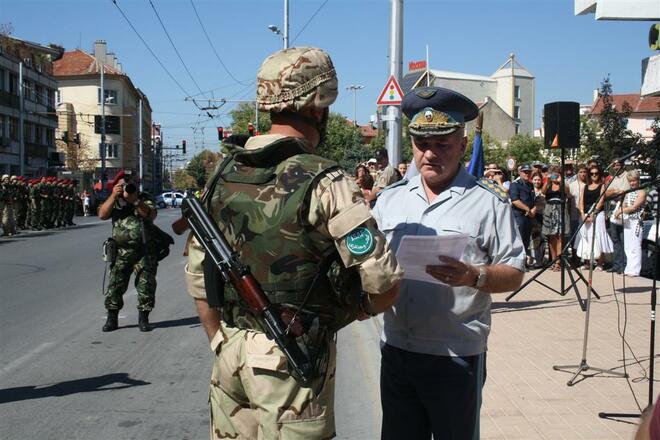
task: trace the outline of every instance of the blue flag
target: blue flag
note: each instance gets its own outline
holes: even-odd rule
[[[475,132],[473,143],[472,154],[470,163],[468,167],[468,172],[479,179],[483,176],[485,165],[483,146],[482,138],[480,132]]]

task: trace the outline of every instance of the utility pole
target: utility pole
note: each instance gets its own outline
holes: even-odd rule
[[[362,85],[350,85],[345,88],[349,90],[353,91],[353,125],[358,126],[356,110],[356,97],[357,91],[364,88],[364,86]]]
[[[144,190],[143,185],[144,172],[143,171],[143,151],[142,122],[142,98],[140,98],[139,103],[138,121],[139,127],[138,126],[139,149],[139,190],[142,191]]]
[[[100,145],[101,161],[101,194],[105,196],[106,188],[105,186],[107,178],[106,173],[106,133],[105,110],[105,100],[104,77],[104,63],[100,61],[100,83],[101,121],[101,141]]]
[[[19,83],[18,87],[19,93],[19,162],[20,160],[19,168],[19,172],[22,177],[24,175],[25,167],[25,150],[24,127],[24,92],[23,69],[23,62],[19,62]]]
[[[289,0],[284,0],[284,8],[283,41],[283,48],[286,49],[289,47]]]
[[[390,73],[399,83],[402,76],[402,57],[403,35],[403,0],[391,0],[390,44]],[[391,106],[387,107],[386,127],[387,125],[386,138],[386,144],[390,163],[394,166],[400,162],[401,154],[401,140],[402,135],[401,118],[401,110],[400,106]]]

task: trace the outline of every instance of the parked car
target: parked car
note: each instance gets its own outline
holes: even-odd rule
[[[165,205],[171,207],[180,206],[184,198],[184,194],[180,192],[165,192],[161,194]]]
[[[158,209],[159,208],[164,208],[167,206],[163,196],[162,194],[155,196],[155,203]]]

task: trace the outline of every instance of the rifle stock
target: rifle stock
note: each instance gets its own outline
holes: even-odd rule
[[[255,278],[250,272],[248,267],[241,262],[214,221],[206,212],[196,198],[185,198],[182,204],[183,219],[187,221],[193,233],[223,277],[225,281],[231,283],[243,300],[247,303],[251,313],[259,319],[268,337],[274,340],[287,359],[290,366],[303,386],[310,386],[313,379],[315,370],[313,364],[301,349],[293,336],[300,336],[303,332],[301,326],[295,321],[288,326],[284,322],[276,307],[270,301]]]

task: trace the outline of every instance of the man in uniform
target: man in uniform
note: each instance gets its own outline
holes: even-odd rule
[[[16,194],[15,183],[16,176],[12,176],[4,175],[2,179],[2,184],[4,188],[4,208],[2,214],[2,222],[5,233],[8,237],[16,234],[16,229],[14,213],[14,202]]]
[[[426,273],[442,283],[403,279],[399,301],[385,315],[382,339],[381,394],[383,412],[382,439],[478,439],[481,392],[485,377],[485,356],[490,325],[491,294],[515,290],[522,281],[526,255],[506,195],[498,185],[472,177],[462,165],[467,142],[464,130],[465,122],[478,117],[478,107],[466,97],[450,90],[436,87],[415,88],[404,97],[401,109],[410,119],[409,131],[412,137],[413,156],[419,175],[386,188],[378,198],[373,211],[374,216],[393,249],[397,249],[404,235],[454,236],[458,234],[467,235],[468,243],[460,261],[440,254],[436,265],[425,266]]]
[[[523,164],[518,169],[519,177],[510,184],[509,190],[509,194],[513,208],[514,217],[524,245],[526,251],[530,244],[532,221],[536,217],[535,194],[533,186],[531,182],[531,174],[532,168],[527,164]]]
[[[364,318],[388,309],[398,296],[398,283],[402,272],[374,221],[359,189],[351,177],[335,163],[313,154],[325,134],[329,107],[337,97],[337,77],[328,53],[316,48],[300,47],[278,51],[263,62],[257,76],[257,101],[260,111],[270,111],[272,126],[270,134],[251,137],[243,147],[226,145],[228,156],[208,182],[202,201],[243,262],[249,266],[271,302],[297,312],[308,324],[306,333],[297,340],[318,367],[310,388],[301,385],[288,369],[286,359],[275,343],[269,339],[231,286],[225,285],[222,312],[207,305],[201,264],[203,253],[193,239],[190,247],[186,276],[189,293],[193,296],[215,355],[210,392],[212,438],[246,438],[320,439],[334,437],[335,336],[338,329],[355,319],[358,309]],[[354,308],[336,305],[337,292],[346,292],[353,288]],[[328,276],[328,266],[334,261],[337,277]],[[334,284],[331,279],[352,281]]]
[[[123,306],[123,295],[127,290],[131,274],[135,271],[135,287],[137,291],[139,317],[138,326],[143,333],[151,330],[148,317],[155,304],[156,277],[158,260],[150,245],[153,241],[149,235],[150,225],[156,217],[157,211],[153,202],[148,194],[138,191],[129,174],[121,170],[113,179],[113,190],[109,197],[99,208],[99,216],[101,220],[112,219],[112,237],[116,242],[118,248],[116,260],[112,265],[110,273],[108,287],[105,294],[105,307],[107,311],[107,320],[102,329],[105,333],[118,329],[118,314]]]

